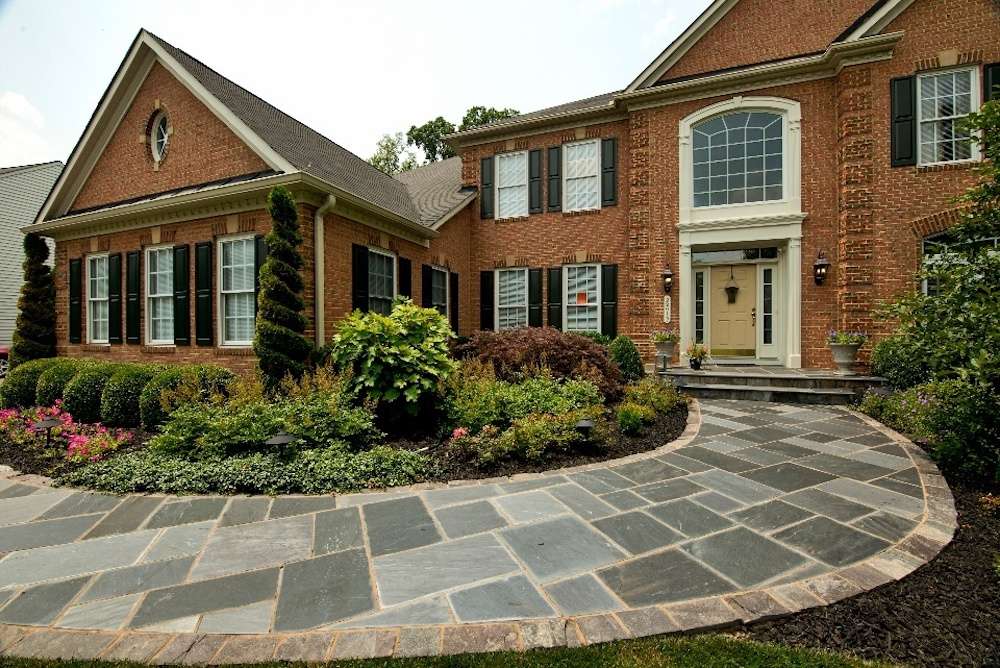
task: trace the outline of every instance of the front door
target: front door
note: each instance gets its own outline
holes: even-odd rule
[[[748,265],[716,266],[711,268],[711,338],[710,345],[712,357],[756,357],[756,295],[757,269],[756,265]],[[734,282],[737,287],[735,298],[731,301],[726,288]]]

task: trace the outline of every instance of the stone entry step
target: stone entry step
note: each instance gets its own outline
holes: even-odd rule
[[[839,376],[823,370],[811,371],[783,369],[752,369],[728,370],[724,368],[713,368],[696,371],[684,368],[673,368],[659,373],[687,394],[708,399],[729,399],[836,405],[850,404],[860,398],[867,389],[883,385],[884,379],[871,376]]]

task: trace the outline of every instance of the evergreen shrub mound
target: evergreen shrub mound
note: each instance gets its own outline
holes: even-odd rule
[[[95,423],[101,421],[101,404],[102,394],[106,385],[112,376],[122,367],[118,364],[96,362],[82,367],[64,388],[63,408],[78,422],[89,423]]]
[[[618,426],[622,433],[628,435],[634,435],[639,433],[645,425],[649,424],[655,421],[656,413],[653,409],[646,405],[638,404],[630,402],[625,402],[620,405],[617,412],[617,418]]]
[[[43,373],[54,365],[60,362],[60,358],[43,358],[24,362],[11,370],[0,385],[0,408],[23,408],[35,405],[37,384],[39,378]]]
[[[206,364],[189,365],[168,367],[155,375],[146,385],[140,394],[139,407],[141,422],[145,429],[152,430],[162,424],[170,413],[179,405],[192,401],[204,401],[215,395],[225,395],[229,384],[235,379],[235,374],[225,368]]]
[[[109,378],[102,392],[100,414],[102,423],[108,426],[137,428],[141,423],[140,410],[140,397],[147,384],[164,369],[161,365],[130,365],[123,366]]]
[[[36,405],[46,407],[52,406],[58,401],[63,399],[64,390],[66,386],[78,372],[84,366],[91,361],[72,358],[59,358],[57,363],[53,364],[39,376],[36,386]]]
[[[611,358],[619,368],[625,382],[632,382],[645,377],[645,371],[641,356],[637,347],[629,337],[620,334],[610,344],[608,350]]]
[[[515,382],[543,367],[548,369],[555,378],[562,379],[576,378],[589,380],[597,386],[606,400],[614,402],[622,395],[622,374],[609,357],[606,349],[584,336],[563,332],[551,327],[536,327],[502,331],[478,331],[466,341],[454,346],[453,354],[460,359],[473,359],[492,365],[498,379]]]
[[[33,359],[49,358],[55,356],[55,289],[51,267],[46,264],[50,250],[44,239],[36,234],[27,234],[24,239],[23,281],[17,305],[18,311],[9,356],[12,367]]]
[[[909,388],[929,380],[930,373],[917,345],[905,337],[896,335],[888,337],[877,342],[874,346],[870,358],[871,370],[874,375],[884,377],[891,388],[901,390]]]

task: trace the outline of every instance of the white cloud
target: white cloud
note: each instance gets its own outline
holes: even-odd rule
[[[43,115],[24,95],[11,91],[0,91],[0,166],[10,166],[41,162],[50,159],[55,152],[45,135],[45,121]]]

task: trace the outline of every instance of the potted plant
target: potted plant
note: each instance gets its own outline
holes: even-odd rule
[[[672,359],[675,347],[679,339],[679,333],[675,330],[665,330],[663,331],[656,331],[651,334],[650,338],[655,348],[657,355],[665,357],[668,361]]]
[[[837,374],[842,375],[853,375],[858,351],[868,338],[865,334],[857,331],[851,332],[836,330],[830,330],[828,337],[828,343],[832,352],[833,360],[837,367]]]
[[[693,343],[688,346],[687,353],[690,367],[694,370],[700,370],[703,362],[711,354],[708,348],[701,344]]]

